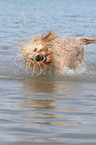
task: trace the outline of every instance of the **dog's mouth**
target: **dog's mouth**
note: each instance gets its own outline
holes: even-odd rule
[[[42,63],[47,63],[45,64],[52,62],[50,61],[49,61],[47,53],[45,56],[37,55],[35,59],[37,60],[35,61]]]
[[[38,62],[42,61],[44,64],[46,62],[47,58],[46,54],[45,56],[37,55],[36,58],[37,63]]]

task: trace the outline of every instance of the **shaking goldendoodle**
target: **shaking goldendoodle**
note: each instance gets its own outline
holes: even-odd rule
[[[86,45],[92,43],[96,43],[96,38],[92,38],[82,37],[76,39],[74,38],[65,38],[67,37],[61,38],[57,36],[54,36],[54,33],[50,32],[49,33],[45,33],[39,38],[36,36],[27,42],[24,41],[23,43],[19,42],[20,48],[20,53],[23,58],[26,65],[27,70],[28,69],[32,68],[33,73],[37,73],[38,74],[42,73],[43,74],[47,74],[48,72],[52,73],[59,72],[57,73],[62,73],[66,67],[70,68],[71,69],[75,69],[80,67],[83,65],[84,53],[84,49],[83,45]]]

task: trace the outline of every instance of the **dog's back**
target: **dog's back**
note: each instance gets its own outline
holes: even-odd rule
[[[55,54],[54,57],[55,60],[58,65],[59,68],[59,65],[61,69],[61,65],[64,71],[64,67],[68,67],[72,69],[74,69],[81,65],[84,58],[84,49],[82,43],[81,43],[77,40],[73,38],[69,38],[63,37],[65,38],[58,38],[56,39],[52,42],[54,54]]]

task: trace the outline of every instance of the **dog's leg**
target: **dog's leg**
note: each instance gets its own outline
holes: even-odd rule
[[[89,38],[85,37],[82,37],[75,39],[79,41],[84,45],[87,45],[91,43],[96,43],[96,38]]]

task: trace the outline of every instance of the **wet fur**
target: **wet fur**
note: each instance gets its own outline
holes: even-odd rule
[[[83,45],[86,45],[92,43],[96,43],[96,38],[91,38],[81,37],[76,39],[74,38],[65,38],[67,37],[61,38],[57,36],[54,36],[54,33],[50,32],[48,34],[44,33],[40,38],[37,36],[33,37],[32,39],[27,42],[22,42],[24,43],[19,42],[20,48],[20,53],[23,58],[26,65],[27,70],[28,69],[32,68],[33,73],[38,73],[36,74],[43,73],[43,74],[50,73],[56,73],[54,72],[62,73],[66,67],[70,68],[71,69],[75,69],[80,67],[83,65],[84,53],[84,49]],[[42,57],[42,60],[38,61],[36,61],[36,56],[38,55]]]

